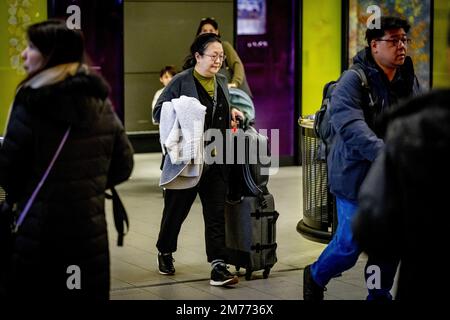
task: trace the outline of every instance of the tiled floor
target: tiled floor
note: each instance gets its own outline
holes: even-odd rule
[[[198,198],[194,204],[189,215],[182,228],[178,244],[178,250],[174,255],[177,273],[171,277],[158,274],[156,265],[157,251],[155,246],[159,229],[163,202],[162,193],[158,185],[160,156],[157,152],[149,154],[136,154],[135,159],[135,167],[132,178],[118,188],[120,194],[129,214],[131,228],[125,239],[125,247],[116,247],[116,234],[109,206],[108,215],[111,255],[112,284],[111,299],[118,300],[179,300],[297,300],[302,298],[302,284],[303,268],[318,257],[325,245],[307,240],[296,231],[296,226],[302,215],[302,196],[301,167],[282,167],[276,175],[270,177],[269,190],[274,196],[277,210],[280,214],[277,224],[278,261],[272,270],[268,279],[263,279],[260,272],[253,275],[257,278],[248,282],[241,276],[239,284],[231,288],[213,287],[209,285],[210,266],[206,260],[203,231],[204,227]],[[324,299],[337,300],[365,300],[366,292],[363,276],[365,258],[361,257],[355,267],[329,283]]]

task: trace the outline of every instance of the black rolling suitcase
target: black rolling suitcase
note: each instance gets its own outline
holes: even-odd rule
[[[231,198],[239,200],[232,200],[228,198],[225,207],[226,245],[228,250],[229,258],[228,263],[234,265],[238,271],[242,267],[246,268],[245,280],[250,280],[254,271],[263,270],[263,278],[267,278],[271,269],[277,261],[276,250],[277,246],[276,239],[276,222],[279,215],[275,208],[273,196],[269,193],[266,187],[268,180],[268,176],[264,177],[259,176],[254,172],[261,169],[259,164],[250,164],[246,160],[244,165],[235,165],[232,179],[236,184],[241,186],[236,197],[236,190]],[[265,137],[261,137],[252,127],[251,129],[258,139],[268,139]]]
[[[253,271],[263,270],[263,277],[267,278],[271,269],[277,261],[276,250],[277,246],[276,239],[276,221],[279,215],[274,209],[274,201],[271,193],[264,196],[264,201],[267,205],[266,207],[262,206],[258,197],[250,196],[246,196],[238,203],[227,203],[225,212],[226,234],[226,244],[229,254],[229,258],[228,263],[235,265],[237,271],[243,266],[246,270],[245,279],[250,281]]]

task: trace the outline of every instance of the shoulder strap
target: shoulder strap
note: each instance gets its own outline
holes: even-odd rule
[[[118,235],[117,246],[123,246],[123,240],[129,229],[129,221],[127,213],[125,208],[115,188],[111,187],[110,189],[112,194],[105,193],[105,197],[108,199],[112,199],[114,222]],[[126,231],[124,230],[126,225]]]
[[[356,63],[352,65],[349,70],[357,73],[357,74],[362,82],[363,87],[368,88],[369,88],[368,80],[364,71],[360,64]]]
[[[364,70],[363,69],[358,63],[354,64],[353,64],[349,70],[357,74],[361,82],[362,87],[365,89],[368,94],[369,98],[369,107],[373,107],[375,104],[372,95],[368,80]]]
[[[15,230],[16,233],[18,229],[23,222],[31,207],[38,193],[43,185],[49,174],[64,145],[67,139],[71,129],[70,125],[64,135],[52,159],[49,164],[49,165],[40,181],[33,192],[31,196],[27,202],[24,209],[20,214],[18,219],[16,223]]]

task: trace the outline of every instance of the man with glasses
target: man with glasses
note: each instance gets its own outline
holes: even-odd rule
[[[331,192],[336,198],[338,225],[333,238],[315,263],[306,267],[304,273],[304,289],[303,294],[305,300],[323,300],[325,287],[331,279],[354,266],[362,250],[354,240],[351,223],[358,206],[357,198],[360,186],[372,164],[384,145],[381,129],[377,127],[378,121],[386,111],[401,100],[415,94],[419,88],[415,75],[411,58],[406,55],[410,40],[407,36],[410,26],[405,20],[395,17],[381,17],[380,29],[367,29],[366,36],[368,47],[360,51],[353,59],[353,64],[359,64],[366,76],[375,105],[369,108],[369,95],[366,88],[364,88],[358,75],[352,71],[344,73],[332,95],[331,101],[331,122],[334,133],[334,139],[327,159],[329,188]],[[366,284],[374,269],[381,272],[380,282],[368,283],[369,294],[367,299],[393,299],[390,293],[398,262],[389,260],[379,261],[369,256],[365,270]]]
[[[448,227],[450,220],[448,202],[448,189],[442,187],[439,181],[450,182],[450,110],[449,106],[450,96],[450,87],[447,83],[447,88],[436,89],[429,93],[413,99],[389,113],[387,117],[385,147],[372,166],[361,188],[358,199],[360,205],[353,224],[355,239],[368,255],[380,257],[398,256],[402,259],[399,271],[396,300],[423,301],[438,301],[446,299],[450,285],[450,278],[446,276],[448,265],[437,261],[448,248]],[[449,56],[448,60],[450,64],[450,23],[447,42]],[[424,262],[432,267],[426,268]]]

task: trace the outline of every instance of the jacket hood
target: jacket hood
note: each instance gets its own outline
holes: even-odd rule
[[[363,66],[375,68],[375,63],[372,57],[369,47],[365,47],[365,48],[359,51],[353,58],[353,62],[354,64],[358,63],[362,65]]]
[[[109,93],[109,88],[106,82],[102,78],[94,74],[78,73],[58,83],[35,89],[28,87],[22,88],[17,95],[15,103],[22,103],[28,108],[32,114],[38,113],[47,119],[76,126],[89,126],[89,124],[96,120],[103,109]]]
[[[365,48],[361,50],[354,56],[353,61],[354,64],[358,63],[362,66],[369,75],[380,72],[383,70],[378,66],[373,58],[369,47],[365,47]],[[407,78],[408,84],[412,87],[414,80],[414,68],[412,60],[410,56],[406,56],[404,64],[401,66],[399,68],[401,75]]]

